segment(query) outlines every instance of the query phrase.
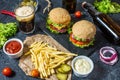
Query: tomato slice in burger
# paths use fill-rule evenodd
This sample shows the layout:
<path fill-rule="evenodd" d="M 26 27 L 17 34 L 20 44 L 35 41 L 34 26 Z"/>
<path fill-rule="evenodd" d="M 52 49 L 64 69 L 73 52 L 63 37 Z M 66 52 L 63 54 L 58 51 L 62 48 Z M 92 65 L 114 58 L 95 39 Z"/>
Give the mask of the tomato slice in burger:
<path fill-rule="evenodd" d="M 86 44 L 85 43 L 81 41 L 78 41 L 74 44 L 82 45 Z"/>
<path fill-rule="evenodd" d="M 90 41 L 88 40 L 84 41 L 78 41 L 74 44 L 82 45 L 89 44 Z"/>
<path fill-rule="evenodd" d="M 70 40 L 75 43 L 78 41 L 72 37 L 72 32 L 70 35 Z"/>
<path fill-rule="evenodd" d="M 91 41 L 88 40 L 84 41 L 79 41 L 72 37 L 72 32 L 70 35 L 70 39 L 74 44 L 83 45 L 87 44 Z"/>

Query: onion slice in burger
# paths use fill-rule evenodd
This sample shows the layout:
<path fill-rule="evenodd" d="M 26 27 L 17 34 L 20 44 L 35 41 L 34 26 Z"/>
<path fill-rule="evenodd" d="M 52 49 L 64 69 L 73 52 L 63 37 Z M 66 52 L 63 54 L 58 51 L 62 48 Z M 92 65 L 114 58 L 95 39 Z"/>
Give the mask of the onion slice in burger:
<path fill-rule="evenodd" d="M 106 46 L 107 47 L 102 47 L 100 50 L 100 57 L 101 61 L 107 64 L 112 65 L 116 63 L 118 59 L 118 56 L 116 50 L 114 48 Z"/>

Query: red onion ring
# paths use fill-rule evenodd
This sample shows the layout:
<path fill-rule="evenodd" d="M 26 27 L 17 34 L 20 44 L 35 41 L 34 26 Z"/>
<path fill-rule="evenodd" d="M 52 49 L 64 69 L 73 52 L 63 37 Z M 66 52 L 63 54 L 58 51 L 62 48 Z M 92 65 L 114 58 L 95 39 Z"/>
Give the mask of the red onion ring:
<path fill-rule="evenodd" d="M 101 61 L 107 64 L 112 65 L 116 63 L 118 59 L 118 56 L 116 50 L 114 48 L 106 46 L 107 47 L 102 47 L 100 50 L 100 57 Z M 112 54 L 110 57 L 105 56 L 105 54 L 108 54 L 108 52 Z"/>

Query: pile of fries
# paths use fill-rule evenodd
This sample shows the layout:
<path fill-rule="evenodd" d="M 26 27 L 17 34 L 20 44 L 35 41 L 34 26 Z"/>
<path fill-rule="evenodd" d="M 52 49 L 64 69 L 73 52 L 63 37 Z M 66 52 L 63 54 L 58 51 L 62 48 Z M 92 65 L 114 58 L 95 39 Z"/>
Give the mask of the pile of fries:
<path fill-rule="evenodd" d="M 70 53 L 59 51 L 55 48 L 51 46 L 47 43 L 43 42 L 34 42 L 34 43 L 30 45 L 30 50 L 26 53 L 24 54 L 27 55 L 31 55 L 31 59 L 35 67 L 35 69 L 37 69 L 40 73 L 40 78 L 44 79 L 49 77 L 51 75 L 55 73 L 55 68 L 62 64 L 63 63 L 64 63 L 68 60 L 70 60 L 73 56 L 77 56 L 77 54 Z"/>

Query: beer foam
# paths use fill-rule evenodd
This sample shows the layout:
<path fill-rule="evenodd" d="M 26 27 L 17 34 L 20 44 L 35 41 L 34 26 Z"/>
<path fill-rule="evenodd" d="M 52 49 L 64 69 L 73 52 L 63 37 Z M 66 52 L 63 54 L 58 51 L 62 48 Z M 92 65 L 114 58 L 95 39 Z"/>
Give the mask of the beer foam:
<path fill-rule="evenodd" d="M 17 16 L 28 16 L 32 14 L 34 10 L 35 9 L 33 9 L 29 6 L 24 6 L 17 8 L 15 12 Z"/>

